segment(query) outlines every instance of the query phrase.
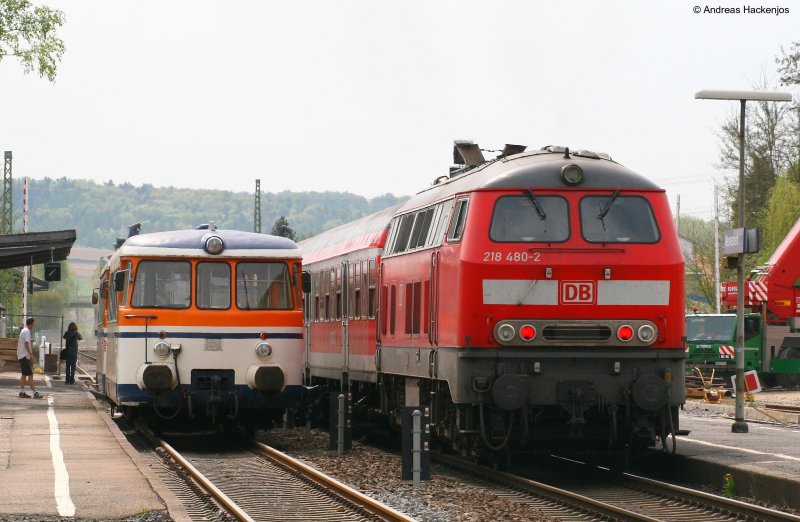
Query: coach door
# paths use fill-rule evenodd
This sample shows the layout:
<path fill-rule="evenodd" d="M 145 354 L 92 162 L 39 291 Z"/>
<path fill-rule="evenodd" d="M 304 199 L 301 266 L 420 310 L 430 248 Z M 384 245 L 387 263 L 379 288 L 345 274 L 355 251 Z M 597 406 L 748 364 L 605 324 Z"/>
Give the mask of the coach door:
<path fill-rule="evenodd" d="M 432 346 L 438 345 L 438 305 L 439 283 L 439 252 L 435 251 L 431 254 L 430 275 L 430 287 L 428 308 L 429 312 L 428 316 L 429 326 L 428 331 L 429 341 Z"/>
<path fill-rule="evenodd" d="M 341 317 L 341 342 L 342 364 L 342 388 L 346 390 L 349 386 L 348 380 L 349 364 L 349 323 L 348 319 L 349 311 L 349 287 L 350 283 L 349 276 L 349 265 L 346 261 L 341 263 L 338 292 L 337 297 L 337 317 Z"/>

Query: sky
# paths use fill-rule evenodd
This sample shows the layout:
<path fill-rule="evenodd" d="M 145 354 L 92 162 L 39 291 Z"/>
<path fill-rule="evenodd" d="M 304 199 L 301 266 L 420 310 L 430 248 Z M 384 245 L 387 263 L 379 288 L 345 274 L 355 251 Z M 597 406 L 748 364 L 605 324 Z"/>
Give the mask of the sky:
<path fill-rule="evenodd" d="M 718 170 L 718 127 L 739 108 L 736 102 L 694 100 L 694 93 L 702 89 L 749 90 L 764 78 L 780 91 L 774 58 L 800 38 L 800 5 L 793 2 L 703 4 L 697 0 L 645 1 L 376 1 L 165 1 L 32 0 L 64 11 L 66 22 L 59 32 L 67 48 L 54 83 L 24 71 L 12 57 L 0 60 L 0 150 L 12 150 L 15 191 L 22 177 L 88 179 L 97 181 L 252 192 L 259 178 L 262 192 L 299 191 L 345 191 L 371 197 L 387 193 L 408 196 L 425 188 L 451 165 L 453 139 L 469 139 L 488 149 L 501 149 L 506 142 L 538 148 L 553 144 L 608 153 L 617 161 L 666 187 L 673 209 L 679 196 L 681 214 L 710 219 L 713 213 L 713 183 L 735 173 Z M 788 14 L 721 14 L 702 11 L 719 7 L 782 7 Z"/>

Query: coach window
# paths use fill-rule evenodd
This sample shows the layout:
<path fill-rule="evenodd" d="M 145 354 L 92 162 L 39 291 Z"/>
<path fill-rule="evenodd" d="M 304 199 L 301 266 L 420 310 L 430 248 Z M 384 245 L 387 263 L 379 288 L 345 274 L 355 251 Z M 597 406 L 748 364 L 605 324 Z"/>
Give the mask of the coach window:
<path fill-rule="evenodd" d="M 361 280 L 361 262 L 357 261 L 352 266 L 353 293 L 354 297 L 350 316 L 356 319 L 361 319 L 361 287 L 362 289 Z"/>
<path fill-rule="evenodd" d="M 445 234 L 446 233 L 450 218 L 454 203 L 454 200 L 450 199 L 441 203 L 441 210 L 434 223 L 435 230 L 431 239 L 432 241 L 432 246 L 439 246 L 443 243 Z"/>
<path fill-rule="evenodd" d="M 495 242 L 562 242 L 568 240 L 570 233 L 567 201 L 563 197 L 534 195 L 532 199 L 530 195 L 501 196 L 495 203 L 490 228 L 490 239 Z"/>
<path fill-rule="evenodd" d="M 284 310 L 294 308 L 294 299 L 291 284 L 291 275 L 286 264 L 281 262 L 241 262 L 236 265 L 236 304 L 239 309 L 252 310 Z"/>
<path fill-rule="evenodd" d="M 456 242 L 460 241 L 463 235 L 467 215 L 468 203 L 468 199 L 467 198 L 456 201 L 455 208 L 449 231 L 448 230 L 447 238 L 449 242 Z"/>
<path fill-rule="evenodd" d="M 370 259 L 369 262 L 369 275 L 368 273 L 369 281 L 368 313 L 370 319 L 374 319 L 376 315 L 376 263 L 375 259 Z"/>
<path fill-rule="evenodd" d="M 398 231 L 390 254 L 401 253 L 407 250 L 409 238 L 410 237 L 414 222 L 415 214 L 411 213 L 397 218 L 399 220 Z"/>
<path fill-rule="evenodd" d="M 184 261 L 141 261 L 137 267 L 133 290 L 132 307 L 171 308 L 176 309 L 189 308 L 191 301 L 191 263 Z"/>
<path fill-rule="evenodd" d="M 610 194 L 601 196 L 588 196 L 583 198 L 580 203 L 582 235 L 587 242 L 596 243 L 655 243 L 659 241 L 660 235 L 652 209 L 647 199 L 639 196 L 620 196 L 618 190 Z"/>
<path fill-rule="evenodd" d="M 314 289 L 314 322 L 319 322 L 322 317 L 320 313 L 319 288 L 320 283 L 319 280 L 319 272 L 315 272 L 311 281 Z"/>
<path fill-rule="evenodd" d="M 344 304 L 342 301 L 342 287 L 344 286 L 344 282 L 342 279 L 343 276 L 341 267 L 336 267 L 335 283 L 336 287 L 336 319 L 341 321 L 342 317 L 342 305 Z M 343 312 L 346 314 L 348 312 Z"/>
<path fill-rule="evenodd" d="M 201 309 L 228 309 L 230 305 L 231 272 L 229 264 L 216 262 L 202 262 L 197 264 L 196 283 L 196 306 Z"/>
<path fill-rule="evenodd" d="M 409 247 L 409 249 L 416 249 L 425 247 L 432 220 L 434 213 L 434 208 L 432 207 L 418 213 L 417 218 Z"/>

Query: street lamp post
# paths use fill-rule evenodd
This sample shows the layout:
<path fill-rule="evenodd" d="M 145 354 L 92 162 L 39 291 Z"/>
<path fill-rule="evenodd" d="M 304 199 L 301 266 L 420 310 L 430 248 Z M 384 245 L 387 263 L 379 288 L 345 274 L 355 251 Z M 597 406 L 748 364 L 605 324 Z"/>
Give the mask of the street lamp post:
<path fill-rule="evenodd" d="M 739 163 L 738 214 L 738 228 L 745 229 L 745 192 L 744 175 L 745 109 L 747 100 L 758 101 L 792 101 L 791 93 L 758 91 L 702 90 L 695 93 L 695 99 L 732 100 L 740 100 L 739 151 Z M 737 263 L 737 323 L 735 352 L 736 374 L 736 397 L 735 420 L 730 430 L 735 433 L 748 433 L 748 426 L 744 417 L 744 398 L 745 394 L 744 373 L 744 283 L 745 252 L 738 254 Z"/>

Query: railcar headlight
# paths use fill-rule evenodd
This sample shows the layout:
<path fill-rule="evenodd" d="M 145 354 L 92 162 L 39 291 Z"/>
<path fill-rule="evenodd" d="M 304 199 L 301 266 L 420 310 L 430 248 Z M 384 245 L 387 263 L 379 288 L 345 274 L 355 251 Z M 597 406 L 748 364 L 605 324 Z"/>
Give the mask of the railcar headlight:
<path fill-rule="evenodd" d="M 255 351 L 257 356 L 262 359 L 265 359 L 271 356 L 272 352 L 272 347 L 266 342 L 261 342 L 256 345 Z"/>
<path fill-rule="evenodd" d="M 567 164 L 561 167 L 561 174 L 562 180 L 565 184 L 570 185 L 576 185 L 580 184 L 583 180 L 584 175 L 582 169 L 578 165 L 572 164 Z"/>
<path fill-rule="evenodd" d="M 171 348 L 168 343 L 163 341 L 158 341 L 155 345 L 153 349 L 155 355 L 161 358 L 165 358 L 170 354 Z"/>
<path fill-rule="evenodd" d="M 219 254 L 224 250 L 224 241 L 219 236 L 213 235 L 205 239 L 204 246 L 204 250 L 210 254 L 214 255 Z"/>
<path fill-rule="evenodd" d="M 646 324 L 639 327 L 637 334 L 639 340 L 644 343 L 652 343 L 656 336 L 656 333 L 654 327 L 648 324 Z"/>
<path fill-rule="evenodd" d="M 509 324 L 503 324 L 498 327 L 497 332 L 498 339 L 503 342 L 509 342 L 513 339 L 516 334 L 515 328 Z"/>
<path fill-rule="evenodd" d="M 617 333 L 617 337 L 620 341 L 627 342 L 633 338 L 634 332 L 632 327 L 628 325 L 623 325 L 618 328 Z"/>
<path fill-rule="evenodd" d="M 534 326 L 527 324 L 520 327 L 520 338 L 524 341 L 531 341 L 535 338 L 536 334 L 536 330 Z"/>

